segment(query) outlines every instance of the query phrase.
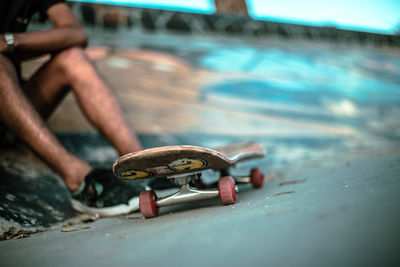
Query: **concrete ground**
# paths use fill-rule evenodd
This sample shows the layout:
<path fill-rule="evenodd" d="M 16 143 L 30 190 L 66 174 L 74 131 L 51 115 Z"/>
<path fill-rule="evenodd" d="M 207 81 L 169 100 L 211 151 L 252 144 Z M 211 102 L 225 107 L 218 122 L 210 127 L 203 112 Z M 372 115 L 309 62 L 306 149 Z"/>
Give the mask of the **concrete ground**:
<path fill-rule="evenodd" d="M 5 174 L 1 179 L 2 200 L 0 214 L 10 222 L 23 222 L 28 226 L 49 229 L 26 238 L 0 242 L 0 266 L 69 266 L 73 264 L 95 266 L 159 266 L 215 265 L 294 266 L 397 266 L 400 262 L 398 252 L 400 232 L 399 192 L 400 148 L 400 125 L 398 118 L 400 114 L 400 55 L 399 50 L 276 40 L 241 40 L 224 37 L 158 35 L 124 32 L 103 32 L 93 29 L 90 33 L 94 45 L 88 50 L 99 70 L 113 87 L 122 105 L 145 147 L 181 144 L 188 144 L 212 147 L 237 141 L 255 140 L 263 145 L 268 152 L 268 158 L 239 166 L 236 171 L 241 174 L 254 165 L 261 167 L 267 179 L 262 189 L 254 190 L 248 186 L 240 186 L 237 204 L 222 207 L 218 199 L 161 209 L 160 217 L 145 220 L 139 213 L 81 224 L 65 225 L 64 220 L 75 216 L 66 200 L 67 194 L 55 176 L 32 155 L 12 150 L 4 150 L 2 161 L 8 175 L 17 166 L 19 171 L 11 175 L 26 194 L 10 191 L 15 186 Z M 110 166 L 117 156 L 115 152 L 81 116 L 73 97 L 69 96 L 49 121 L 50 126 L 65 146 L 94 165 Z M 39 207 L 20 209 L 19 203 L 31 203 L 36 191 L 28 190 L 29 181 L 56 190 L 58 202 L 43 194 L 37 198 L 53 207 L 40 211 L 55 219 L 50 223 L 33 215 Z M 37 60 L 24 65 L 25 76 L 35 70 L 42 60 Z M 35 172 L 30 179 L 23 179 L 24 171 Z M 213 173 L 207 173 L 208 180 L 217 179 Z"/>
<path fill-rule="evenodd" d="M 261 190 L 253 190 L 247 186 L 241 188 L 237 204 L 230 206 L 223 206 L 216 200 L 162 209 L 159 217 L 152 219 L 143 219 L 141 215 L 136 213 L 129 216 L 109 219 L 102 219 L 92 223 L 73 226 L 79 229 L 82 225 L 88 228 L 72 232 L 62 232 L 66 227 L 40 233 L 25 239 L 0 242 L 0 253 L 2 266 L 114 266 L 242 266 L 248 264 L 256 266 L 397 266 L 400 261 L 398 251 L 400 236 L 398 227 L 400 223 L 398 204 L 400 200 L 398 192 L 399 186 L 400 157 L 398 151 L 385 151 L 385 155 L 374 154 L 352 155 L 327 162 L 315 162 L 311 165 L 287 169 L 282 177 L 266 182 Z"/>

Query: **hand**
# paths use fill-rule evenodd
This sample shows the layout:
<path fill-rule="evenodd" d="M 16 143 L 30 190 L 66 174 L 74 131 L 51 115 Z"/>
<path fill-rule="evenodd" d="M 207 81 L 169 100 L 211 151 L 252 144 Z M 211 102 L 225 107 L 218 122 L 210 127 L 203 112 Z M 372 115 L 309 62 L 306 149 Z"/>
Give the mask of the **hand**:
<path fill-rule="evenodd" d="M 4 35 L 2 34 L 0 34 L 0 53 L 2 54 L 6 53 L 8 49 L 8 45 L 6 43 L 4 39 Z"/>

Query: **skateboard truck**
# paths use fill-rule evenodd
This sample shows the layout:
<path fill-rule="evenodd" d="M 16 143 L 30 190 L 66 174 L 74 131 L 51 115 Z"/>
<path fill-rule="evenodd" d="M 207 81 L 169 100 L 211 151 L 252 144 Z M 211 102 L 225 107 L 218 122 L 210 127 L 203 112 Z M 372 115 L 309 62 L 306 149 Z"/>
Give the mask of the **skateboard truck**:
<path fill-rule="evenodd" d="M 219 193 L 218 189 L 200 189 L 194 188 L 189 185 L 189 181 L 191 181 L 192 175 L 185 174 L 180 177 L 170 177 L 175 179 L 176 183 L 181 186 L 179 191 L 171 195 L 157 199 L 156 204 L 159 207 L 163 207 L 167 206 L 180 204 L 192 201 L 204 200 L 206 199 L 218 197 Z M 236 194 L 238 191 L 237 185 L 235 186 Z"/>
<path fill-rule="evenodd" d="M 219 196 L 224 205 L 234 204 L 236 201 L 236 193 L 238 193 L 238 189 L 232 177 L 228 176 L 223 177 L 219 180 L 217 188 L 209 189 L 198 189 L 190 186 L 189 183 L 195 173 L 187 173 L 180 175 L 175 175 L 167 178 L 174 179 L 177 184 L 181 186 L 179 191 L 164 197 L 158 198 L 155 192 L 151 190 L 142 192 L 139 197 L 139 207 L 142 214 L 147 218 L 156 217 L 158 214 L 158 208 L 168 206 L 186 203 L 189 202 L 214 198 Z"/>

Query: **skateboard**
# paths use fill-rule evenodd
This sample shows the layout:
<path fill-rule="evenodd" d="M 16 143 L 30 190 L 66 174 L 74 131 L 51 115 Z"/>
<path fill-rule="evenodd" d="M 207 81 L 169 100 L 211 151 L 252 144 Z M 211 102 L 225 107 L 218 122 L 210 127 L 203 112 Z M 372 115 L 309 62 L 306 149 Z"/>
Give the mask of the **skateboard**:
<path fill-rule="evenodd" d="M 142 191 L 139 197 L 139 207 L 142 214 L 145 218 L 152 218 L 158 215 L 159 208 L 188 202 L 218 197 L 224 205 L 235 204 L 238 190 L 236 183 L 251 183 L 255 189 L 263 186 L 263 174 L 259 168 L 253 168 L 248 176 L 235 177 L 235 180 L 230 174 L 230 169 L 236 164 L 245 160 L 249 160 L 264 157 L 265 155 L 264 149 L 259 144 L 252 142 L 234 144 L 212 149 L 202 147 L 185 145 L 179 146 L 169 146 L 154 148 L 127 154 L 117 159 L 113 166 L 114 174 L 119 178 L 125 180 L 135 180 L 164 177 L 169 179 L 173 182 L 180 186 L 180 191 L 167 196 L 158 198 L 156 193 L 152 190 Z M 201 172 L 210 169 L 221 172 L 216 188 L 211 188 L 203 189 L 202 183 L 201 180 Z"/>

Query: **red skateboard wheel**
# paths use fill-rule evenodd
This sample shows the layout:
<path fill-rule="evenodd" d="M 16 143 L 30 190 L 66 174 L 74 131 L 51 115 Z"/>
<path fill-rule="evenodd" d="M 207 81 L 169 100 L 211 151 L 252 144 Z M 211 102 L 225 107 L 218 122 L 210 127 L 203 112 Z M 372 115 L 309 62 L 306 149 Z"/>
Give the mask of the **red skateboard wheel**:
<path fill-rule="evenodd" d="M 224 205 L 228 205 L 233 204 L 236 202 L 236 196 L 235 183 L 234 179 L 230 176 L 227 176 L 220 178 L 218 184 L 219 198 L 220 196 L 221 201 Z"/>
<path fill-rule="evenodd" d="M 260 169 L 258 168 L 253 168 L 252 170 L 251 168 L 250 177 L 251 183 L 254 189 L 255 188 L 261 188 L 263 185 L 264 180 L 263 175 Z"/>
<path fill-rule="evenodd" d="M 152 218 L 157 216 L 158 214 L 158 208 L 156 205 L 156 201 L 157 197 L 154 191 L 150 190 L 148 191 L 143 191 L 140 193 L 139 200 L 139 207 L 142 214 L 145 218 Z"/>

